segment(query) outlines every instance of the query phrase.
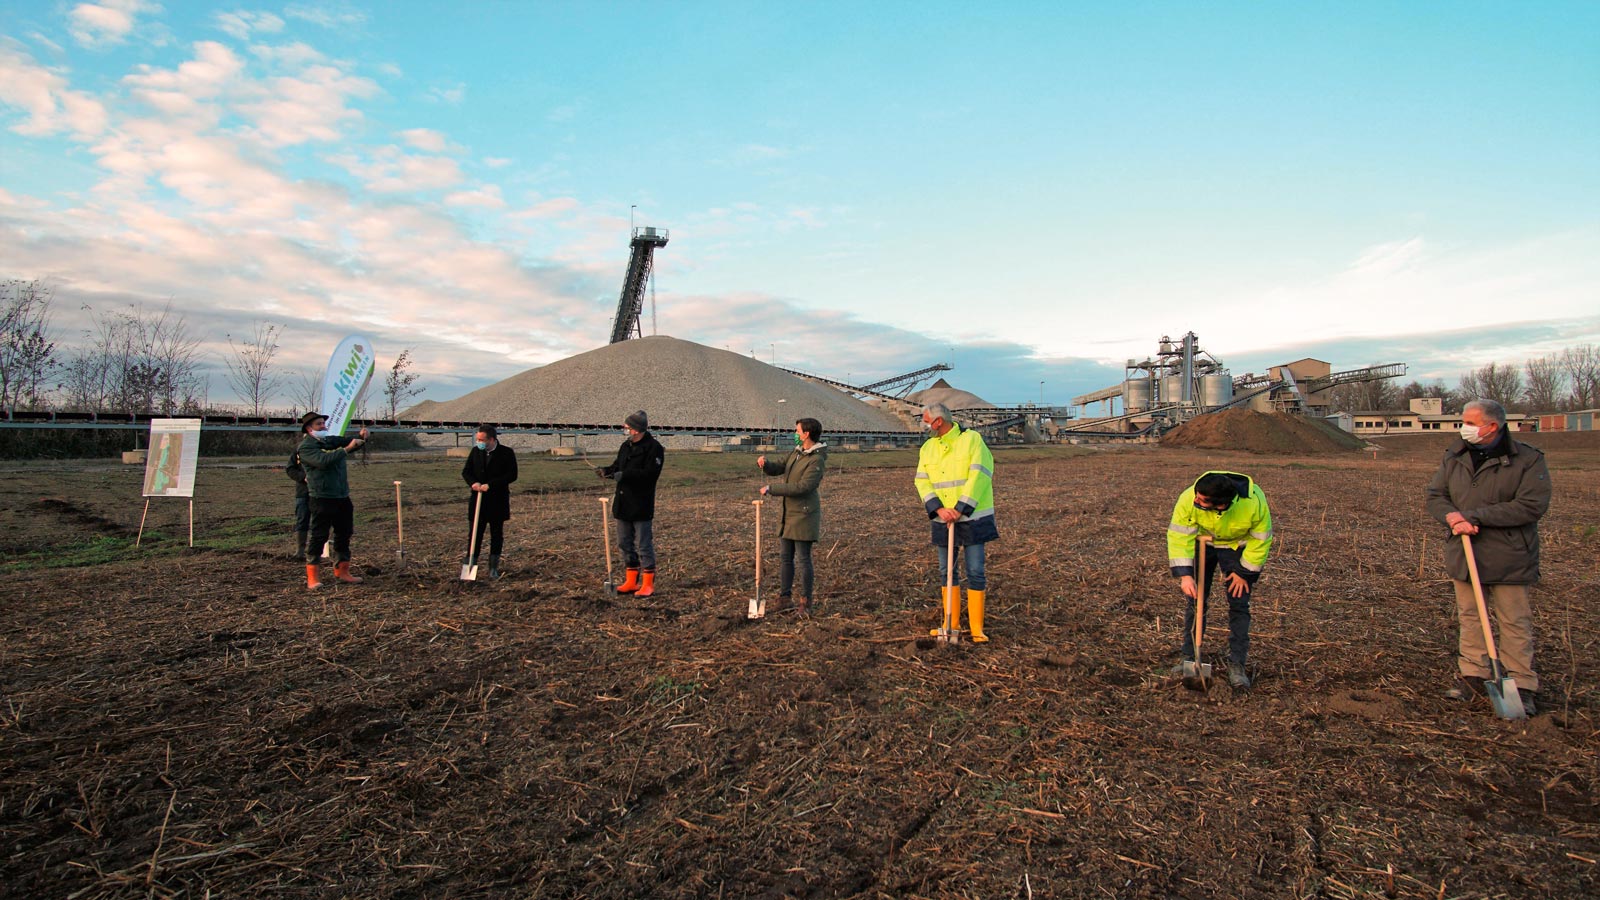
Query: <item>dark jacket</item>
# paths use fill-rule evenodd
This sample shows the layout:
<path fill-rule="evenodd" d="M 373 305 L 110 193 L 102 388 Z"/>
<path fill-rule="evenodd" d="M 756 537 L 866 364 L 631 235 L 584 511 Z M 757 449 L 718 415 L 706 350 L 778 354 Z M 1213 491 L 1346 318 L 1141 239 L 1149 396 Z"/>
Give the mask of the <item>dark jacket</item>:
<path fill-rule="evenodd" d="M 517 480 L 518 474 L 516 459 L 513 449 L 501 443 L 491 451 L 480 450 L 475 445 L 471 450 L 462 470 L 463 481 L 469 485 L 483 483 L 489 485 L 489 490 L 482 495 L 481 520 L 489 522 L 502 522 L 511 518 L 509 485 Z M 477 501 L 475 494 L 469 494 L 467 516 L 472 518 Z"/>
<path fill-rule="evenodd" d="M 299 461 L 298 447 L 290 456 L 285 469 L 287 477 L 296 483 L 295 495 L 297 498 L 310 496 L 307 485 L 307 476 L 304 468 Z"/>
<path fill-rule="evenodd" d="M 769 485 L 769 495 L 783 498 L 780 516 L 779 536 L 788 540 L 813 542 L 819 540 L 821 535 L 820 484 L 825 472 L 827 453 L 826 444 L 816 444 L 809 453 L 796 448 L 781 462 L 767 461 L 763 467 L 764 473 L 770 476 L 784 475 L 784 482 Z"/>
<path fill-rule="evenodd" d="M 1446 453 L 1426 491 L 1428 513 L 1443 524 L 1450 512 L 1459 512 L 1481 531 L 1471 539 L 1481 581 L 1486 584 L 1532 584 L 1539 579 L 1540 542 L 1537 523 L 1548 509 L 1552 490 L 1543 453 L 1504 434 L 1496 451 L 1474 472 L 1469 445 L 1458 439 Z M 1451 536 L 1445 543 L 1445 560 L 1449 576 L 1458 581 L 1470 581 L 1461 540 Z"/>
<path fill-rule="evenodd" d="M 348 454 L 345 448 L 356 436 L 332 436 L 322 442 L 307 433 L 296 451 L 307 478 L 307 487 L 311 497 L 321 499 L 344 499 L 349 497 L 349 491 L 346 464 Z"/>
<path fill-rule="evenodd" d="M 654 518 L 656 486 L 664 464 L 664 448 L 647 430 L 638 441 L 624 440 L 613 463 L 599 470 L 603 476 L 615 479 L 617 483 L 612 510 L 615 519 L 630 522 L 648 521 Z"/>

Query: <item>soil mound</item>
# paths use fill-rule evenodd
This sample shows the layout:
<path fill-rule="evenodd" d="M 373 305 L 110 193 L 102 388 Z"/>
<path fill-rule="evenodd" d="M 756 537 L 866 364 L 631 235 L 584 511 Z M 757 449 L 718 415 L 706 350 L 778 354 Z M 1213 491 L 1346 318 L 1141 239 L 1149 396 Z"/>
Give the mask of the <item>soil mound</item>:
<path fill-rule="evenodd" d="M 969 392 L 957 389 L 941 378 L 928 388 L 909 394 L 906 399 L 920 406 L 926 406 L 943 402 L 951 411 L 975 408 L 994 408 L 992 404 Z"/>
<path fill-rule="evenodd" d="M 1319 419 L 1291 414 L 1264 413 L 1248 410 L 1225 410 L 1196 417 L 1162 436 L 1161 445 L 1166 446 L 1237 450 L 1262 453 L 1315 454 L 1344 452 L 1358 449 L 1363 445 L 1360 440 Z"/>
<path fill-rule="evenodd" d="M 802 379 L 750 357 L 666 336 L 652 336 L 612 344 L 515 375 L 450 401 L 423 403 L 403 415 L 450 421 L 533 422 L 607 425 L 619 423 L 634 410 L 645 409 L 653 425 L 789 429 L 796 418 L 809 416 L 820 420 L 825 431 L 905 431 L 909 424 L 838 391 Z"/>

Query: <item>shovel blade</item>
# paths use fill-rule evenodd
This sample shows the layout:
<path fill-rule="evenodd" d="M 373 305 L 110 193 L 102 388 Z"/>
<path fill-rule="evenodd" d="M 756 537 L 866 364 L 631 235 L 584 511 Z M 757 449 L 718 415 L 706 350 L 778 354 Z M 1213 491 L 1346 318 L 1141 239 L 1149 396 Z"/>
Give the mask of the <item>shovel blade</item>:
<path fill-rule="evenodd" d="M 460 576 L 460 580 L 467 581 L 477 581 L 478 565 L 464 565 L 461 570 Z"/>
<path fill-rule="evenodd" d="M 1513 678 L 1508 676 L 1498 681 L 1486 681 L 1484 686 L 1495 713 L 1502 718 L 1509 720 L 1521 720 L 1526 718 L 1526 711 L 1521 700 L 1519 691 Z"/>
<path fill-rule="evenodd" d="M 747 618 L 752 620 L 764 618 L 764 604 L 759 599 L 753 598 L 749 600 Z"/>
<path fill-rule="evenodd" d="M 1213 665 L 1191 661 L 1183 661 L 1182 678 L 1184 686 L 1192 690 L 1203 691 L 1207 689 L 1212 675 Z"/>

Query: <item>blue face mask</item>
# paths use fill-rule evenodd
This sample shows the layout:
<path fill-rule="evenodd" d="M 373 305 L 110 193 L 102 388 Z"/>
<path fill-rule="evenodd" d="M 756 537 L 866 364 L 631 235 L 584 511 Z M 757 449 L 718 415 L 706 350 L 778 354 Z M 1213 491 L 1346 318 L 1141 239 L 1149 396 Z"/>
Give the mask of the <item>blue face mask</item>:
<path fill-rule="evenodd" d="M 480 450 L 487 450 L 488 448 L 487 443 L 483 441 L 475 441 L 475 447 Z"/>

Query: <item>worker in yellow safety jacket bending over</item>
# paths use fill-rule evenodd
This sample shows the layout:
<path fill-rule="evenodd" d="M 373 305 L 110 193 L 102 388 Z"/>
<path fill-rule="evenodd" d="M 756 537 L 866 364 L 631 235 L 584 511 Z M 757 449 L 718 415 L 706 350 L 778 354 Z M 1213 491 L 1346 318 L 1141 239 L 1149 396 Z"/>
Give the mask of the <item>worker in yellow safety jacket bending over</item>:
<path fill-rule="evenodd" d="M 947 406 L 935 403 L 922 410 L 922 421 L 932 436 L 922 446 L 914 482 L 932 523 L 931 540 L 937 551 L 943 597 L 944 626 L 954 631 L 960 627 L 960 578 L 954 580 L 955 587 L 947 590 L 947 544 L 950 523 L 955 525 L 956 544 L 965 568 L 970 636 L 976 643 L 989 641 L 983 630 L 986 584 L 984 543 L 998 538 L 993 499 L 993 456 L 979 433 L 956 425 Z M 929 633 L 938 635 L 940 628 Z"/>
<path fill-rule="evenodd" d="M 1272 520 L 1264 491 L 1246 475 L 1215 470 L 1202 475 L 1177 500 L 1167 532 L 1168 557 L 1172 576 L 1179 579 L 1182 593 L 1189 599 L 1184 620 L 1181 660 L 1193 660 L 1195 600 L 1207 596 L 1213 575 L 1220 567 L 1229 604 L 1230 649 L 1228 667 L 1230 686 L 1247 689 L 1252 684 L 1246 670 L 1249 649 L 1250 601 L 1253 588 L 1261 573 L 1273 543 Z M 1203 573 L 1196 573 L 1196 544 L 1203 536 L 1210 539 Z M 1182 672 L 1181 662 L 1173 671 Z"/>

